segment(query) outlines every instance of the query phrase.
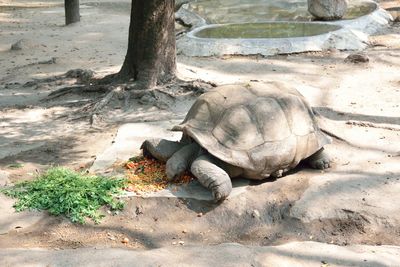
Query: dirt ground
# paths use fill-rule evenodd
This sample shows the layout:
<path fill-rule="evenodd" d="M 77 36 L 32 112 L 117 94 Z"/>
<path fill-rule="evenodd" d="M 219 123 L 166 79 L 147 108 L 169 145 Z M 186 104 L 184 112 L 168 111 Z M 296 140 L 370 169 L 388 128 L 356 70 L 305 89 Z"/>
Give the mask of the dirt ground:
<path fill-rule="evenodd" d="M 118 71 L 126 52 L 129 17 L 129 1 L 81 1 L 82 22 L 65 28 L 62 3 L 58 1 L 0 1 L 0 169 L 9 172 L 11 182 L 31 178 L 34 174 L 56 164 L 78 169 L 89 167 L 95 158 L 111 144 L 119 126 L 125 123 L 174 119 L 182 119 L 195 97 L 188 96 L 168 106 L 160 106 L 132 101 L 126 111 L 123 106 L 106 112 L 92 127 L 88 118 L 79 116 L 82 106 L 99 95 L 94 93 L 84 96 L 71 94 L 49 101 L 45 100 L 48 94 L 75 81 L 71 78 L 47 82 L 28 82 L 60 75 L 72 69 L 91 69 L 98 78 Z M 203 201 L 179 199 L 154 199 L 131 198 L 124 212 L 107 215 L 100 225 L 76 225 L 63 218 L 47 216 L 31 227 L 14 230 L 0 237 L 0 248 L 41 247 L 56 249 L 87 247 L 123 247 L 144 249 L 187 244 L 215 244 L 231 242 L 254 245 L 273 245 L 296 241 L 312 240 L 341 245 L 353 244 L 392 245 L 400 246 L 400 226 L 377 227 L 358 214 L 351 214 L 346 218 L 318 220 L 306 223 L 290 216 L 290 209 L 306 190 L 310 179 L 322 174 L 320 172 L 301 168 L 280 179 L 251 186 L 246 195 L 217 205 Z M 245 82 L 252 80 L 281 80 L 296 86 L 323 115 L 338 125 L 336 134 L 346 139 L 348 143 L 334 139 L 334 170 L 350 164 L 362 169 L 374 168 L 378 164 L 400 164 L 400 22 L 395 22 L 387 29 L 371 37 L 371 44 L 364 52 L 369 59 L 368 63 L 352 63 L 344 60 L 352 51 L 315 52 L 269 57 L 253 56 L 249 57 L 231 56 L 220 58 L 192 58 L 178 55 L 178 73 L 181 80 L 200 79 L 218 84 Z M 385 6 L 399 5 L 399 1 L 382 1 Z M 21 39 L 21 50 L 9 49 Z M 24 164 L 22 168 L 9 168 L 14 163 Z M 120 242 L 128 237 L 129 243 Z M 393 172 L 393 179 L 400 174 Z M 353 134 L 345 134 L 351 130 Z"/>

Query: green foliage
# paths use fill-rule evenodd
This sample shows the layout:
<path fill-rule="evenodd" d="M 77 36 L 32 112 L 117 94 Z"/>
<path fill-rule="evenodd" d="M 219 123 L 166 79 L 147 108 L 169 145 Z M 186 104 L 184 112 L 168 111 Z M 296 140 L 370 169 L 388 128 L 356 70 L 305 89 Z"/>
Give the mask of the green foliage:
<path fill-rule="evenodd" d="M 143 156 L 136 156 L 129 158 L 129 161 L 136 163 L 137 163 L 144 160 L 146 158 Z"/>
<path fill-rule="evenodd" d="M 9 165 L 8 164 L 8 168 L 14 168 L 12 169 L 20 168 L 24 167 L 24 165 L 20 163 L 14 163 Z"/>
<path fill-rule="evenodd" d="M 112 195 L 119 192 L 126 182 L 124 179 L 117 179 L 98 176 L 91 176 L 78 173 L 62 167 L 54 167 L 34 180 L 21 182 L 12 187 L 3 189 L 0 191 L 11 197 L 18 199 L 14 206 L 17 211 L 27 210 L 25 209 L 48 210 L 49 214 L 59 215 L 63 214 L 70 218 L 73 222 L 85 223 L 85 218 L 88 217 L 97 223 L 104 216 L 97 211 L 101 206 L 105 205 L 109 206 L 111 210 L 118 210 L 123 209 L 124 203 L 115 199 Z"/>

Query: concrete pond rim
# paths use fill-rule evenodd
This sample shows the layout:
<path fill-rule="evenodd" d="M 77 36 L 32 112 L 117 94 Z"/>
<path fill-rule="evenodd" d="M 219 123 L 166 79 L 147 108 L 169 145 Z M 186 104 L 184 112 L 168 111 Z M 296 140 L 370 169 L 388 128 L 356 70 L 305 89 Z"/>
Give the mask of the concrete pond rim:
<path fill-rule="evenodd" d="M 366 14 L 353 19 L 347 19 L 332 21 L 271 21 L 240 23 L 208 24 L 196 27 L 186 34 L 177 40 L 177 53 L 189 56 L 198 56 L 203 57 L 212 56 L 235 55 L 255 55 L 257 54 L 267 56 L 281 54 L 285 54 L 314 51 L 322 51 L 330 49 L 361 51 L 367 47 L 368 43 L 368 36 L 376 32 L 385 27 L 389 27 L 389 22 L 393 20 L 390 14 L 373 1 L 361 1 L 359 5 L 367 3 L 372 6 L 370 12 Z M 315 24 L 327 30 L 322 29 L 316 34 L 299 34 L 299 29 L 294 29 L 295 36 L 270 37 L 258 36 L 247 38 L 234 38 L 231 33 L 227 33 L 228 37 L 214 38 L 217 36 L 206 37 L 200 36 L 206 32 L 217 31 L 222 28 L 237 27 L 241 25 L 259 26 L 263 24 L 278 27 L 285 27 L 288 25 L 298 25 L 307 31 L 307 27 L 313 28 Z M 198 14 L 193 14 L 198 17 Z"/>

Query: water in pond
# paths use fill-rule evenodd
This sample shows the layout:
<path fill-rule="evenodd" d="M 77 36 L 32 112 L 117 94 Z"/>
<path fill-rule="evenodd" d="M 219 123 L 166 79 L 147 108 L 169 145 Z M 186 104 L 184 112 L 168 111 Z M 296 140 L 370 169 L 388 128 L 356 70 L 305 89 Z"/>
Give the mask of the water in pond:
<path fill-rule="evenodd" d="M 278 21 L 286 20 L 307 21 L 312 20 L 312 16 L 307 12 L 307 0 L 229 0 L 194 0 L 189 5 L 189 9 L 197 13 L 206 19 L 210 23 L 238 23 L 255 22 Z M 375 8 L 375 4 L 366 2 L 356 1 L 350 1 L 348 10 L 344 18 L 345 19 L 352 19 L 372 12 Z"/>
<path fill-rule="evenodd" d="M 195 34 L 196 36 L 202 38 L 243 38 L 247 39 L 258 38 L 279 38 L 298 37 L 313 36 L 336 30 L 340 29 L 340 26 L 327 24 L 305 23 L 301 22 L 297 23 L 276 23 L 273 22 L 269 23 L 255 23 L 233 24 L 214 27 L 204 29 Z"/>

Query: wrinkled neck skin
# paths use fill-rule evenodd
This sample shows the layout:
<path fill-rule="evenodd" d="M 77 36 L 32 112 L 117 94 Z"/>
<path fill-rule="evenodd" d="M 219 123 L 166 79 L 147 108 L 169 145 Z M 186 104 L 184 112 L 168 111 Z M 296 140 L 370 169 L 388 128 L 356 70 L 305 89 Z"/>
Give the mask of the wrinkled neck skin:
<path fill-rule="evenodd" d="M 191 137 L 185 134 L 183 134 L 180 141 L 178 142 L 183 145 L 187 145 L 195 142 Z"/>
<path fill-rule="evenodd" d="M 190 170 L 190 167 L 195 160 L 203 153 L 206 152 L 201 148 L 199 144 L 188 138 L 184 138 L 183 142 L 180 142 L 181 148 L 174 153 L 167 161 L 166 166 L 166 173 L 168 178 L 172 180 L 182 175 L 186 170 Z"/>
<path fill-rule="evenodd" d="M 188 149 L 186 150 L 190 153 L 187 154 L 187 162 L 188 166 L 192 166 L 191 165 L 195 159 L 204 154 L 208 154 L 208 152 L 192 139 L 191 138 L 187 140 L 185 140 L 185 145 L 184 147 Z"/>

